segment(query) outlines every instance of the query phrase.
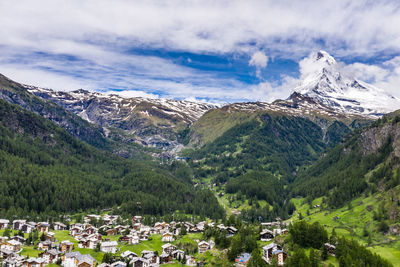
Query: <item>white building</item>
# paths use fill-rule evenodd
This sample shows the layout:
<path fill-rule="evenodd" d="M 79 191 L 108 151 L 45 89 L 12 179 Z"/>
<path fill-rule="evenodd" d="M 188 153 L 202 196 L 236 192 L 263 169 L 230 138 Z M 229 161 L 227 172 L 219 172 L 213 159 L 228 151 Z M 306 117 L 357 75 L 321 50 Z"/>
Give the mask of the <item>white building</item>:
<path fill-rule="evenodd" d="M 105 241 L 107 242 L 102 242 L 100 246 L 100 250 L 103 252 L 107 253 L 111 253 L 115 254 L 117 250 L 118 242 L 116 241 Z"/>

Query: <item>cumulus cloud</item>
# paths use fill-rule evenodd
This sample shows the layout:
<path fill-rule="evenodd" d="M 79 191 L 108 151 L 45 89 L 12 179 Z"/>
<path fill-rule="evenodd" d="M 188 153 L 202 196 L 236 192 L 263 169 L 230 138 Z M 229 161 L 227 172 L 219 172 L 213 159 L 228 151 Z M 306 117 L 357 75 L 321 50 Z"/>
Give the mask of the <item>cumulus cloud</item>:
<path fill-rule="evenodd" d="M 264 68 L 266 67 L 268 62 L 268 57 L 265 55 L 266 54 L 260 51 L 256 51 L 251 57 L 249 61 L 249 65 L 252 66 L 254 66 L 258 68 Z"/>
<path fill-rule="evenodd" d="M 265 68 L 267 65 L 268 61 L 268 57 L 263 52 L 259 51 L 255 52 L 255 54 L 254 52 L 249 61 L 249 66 L 255 66 L 256 68 L 256 74 L 258 78 L 261 78 L 261 69 Z"/>
<path fill-rule="evenodd" d="M 21 1 L 3 0 L 0 4 L 0 10 L 7 10 L 0 17 L 0 71 L 17 80 L 40 86 L 65 89 L 87 88 L 95 90 L 120 89 L 179 98 L 194 97 L 203 99 L 227 101 L 259 99 L 271 99 L 284 94 L 287 82 L 283 80 L 278 84 L 264 81 L 258 85 L 251 84 L 182 66 L 172 61 L 155 56 L 135 55 L 127 51 L 138 49 L 181 51 L 202 54 L 232 55 L 245 54 L 251 56 L 249 64 L 260 70 L 268 65 L 268 57 L 262 52 L 252 53 L 256 50 L 267 52 L 269 57 L 278 57 L 299 60 L 312 50 L 326 49 L 341 57 L 372 56 L 386 52 L 399 53 L 400 33 L 400 1 L 363 1 L 337 0 L 334 5 L 329 0 L 315 1 L 234 0 L 230 1 L 196 0 L 190 1 L 182 0 L 172 1 L 144 0 L 132 1 L 120 0 L 110 1 L 106 0 L 70 1 L 55 0 Z M 363 78 L 370 79 L 376 84 L 394 88 L 398 70 L 391 62 L 386 66 L 375 67 L 359 65 L 352 66 L 354 73 Z M 248 93 L 253 91 L 257 92 L 254 97 Z"/>

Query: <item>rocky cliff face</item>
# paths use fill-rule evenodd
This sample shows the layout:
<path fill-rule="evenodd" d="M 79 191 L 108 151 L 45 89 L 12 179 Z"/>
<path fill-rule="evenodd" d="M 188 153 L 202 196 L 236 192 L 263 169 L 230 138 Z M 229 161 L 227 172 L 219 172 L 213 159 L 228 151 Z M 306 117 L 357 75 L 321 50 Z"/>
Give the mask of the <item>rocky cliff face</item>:
<path fill-rule="evenodd" d="M 65 110 L 55 103 L 51 101 L 47 101 L 35 96 L 27 91 L 25 86 L 15 82 L 0 74 L 0 98 L 12 104 L 17 104 L 23 108 L 33 112 L 53 121 L 59 126 L 67 130 L 70 134 L 79 139 L 97 147 L 104 148 L 107 142 L 102 128 L 92 124 L 71 112 Z"/>
<path fill-rule="evenodd" d="M 107 95 L 83 90 L 79 90 L 71 92 L 57 92 L 52 90 L 33 87 L 29 87 L 29 91 L 39 97 L 55 102 L 86 120 L 104 128 L 115 128 L 123 130 L 127 134 L 131 136 L 136 143 L 146 146 L 170 150 L 176 149 L 179 145 L 180 134 L 205 113 L 205 112 L 216 107 L 212 105 L 185 101 L 180 101 L 164 99 L 128 98 L 121 97 L 117 95 Z"/>

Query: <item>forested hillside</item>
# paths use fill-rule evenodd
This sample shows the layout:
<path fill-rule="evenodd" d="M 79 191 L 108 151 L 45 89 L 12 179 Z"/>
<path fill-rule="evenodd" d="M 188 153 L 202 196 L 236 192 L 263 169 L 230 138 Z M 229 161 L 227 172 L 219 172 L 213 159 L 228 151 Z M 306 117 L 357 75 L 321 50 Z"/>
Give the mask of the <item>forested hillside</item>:
<path fill-rule="evenodd" d="M 121 206 L 121 212 L 161 215 L 177 210 L 190 214 L 220 218 L 223 212 L 213 194 L 207 190 L 195 190 L 189 182 L 182 178 L 182 171 L 179 166 L 161 167 L 156 162 L 127 160 L 97 149 L 74 138 L 66 131 L 50 121 L 0 99 L 0 208 L 0 217 L 6 217 L 19 216 L 23 217 L 44 214 L 57 216 L 61 213 L 74 212 L 91 208 L 105 208 L 115 206 Z"/>
<path fill-rule="evenodd" d="M 400 132 L 400 117 L 398 113 L 392 113 L 376 121 L 366 128 L 357 131 L 348 136 L 344 141 L 311 166 L 302 170 L 292 187 L 292 196 L 307 196 L 312 199 L 322 196 L 326 196 L 326 201 L 328 205 L 334 208 L 340 207 L 348 201 L 358 196 L 364 192 L 386 191 L 400 184 L 399 162 L 400 150 L 399 144 Z"/>

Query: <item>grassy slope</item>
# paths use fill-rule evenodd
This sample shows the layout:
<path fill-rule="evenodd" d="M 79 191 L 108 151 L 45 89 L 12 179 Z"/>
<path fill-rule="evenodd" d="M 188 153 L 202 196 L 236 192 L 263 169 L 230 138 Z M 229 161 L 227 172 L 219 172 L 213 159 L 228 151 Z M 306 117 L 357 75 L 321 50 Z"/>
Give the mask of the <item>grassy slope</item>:
<path fill-rule="evenodd" d="M 373 220 L 373 210 L 369 210 L 371 206 L 375 209 L 384 198 L 384 197 L 388 195 L 378 194 L 366 197 L 360 197 L 353 200 L 350 206 L 349 205 L 333 211 L 322 210 L 321 208 L 310 208 L 308 204 L 306 204 L 304 198 L 292 199 L 298 212 L 290 219 L 294 221 L 298 220 L 298 213 L 301 213 L 307 221 L 314 222 L 318 221 L 327 228 L 328 232 L 331 232 L 333 228 L 339 236 L 340 235 L 358 240 L 361 244 L 365 245 L 370 249 L 385 258 L 392 262 L 394 266 L 400 266 L 400 236 L 388 236 L 384 235 L 377 230 L 377 222 Z M 371 244 L 368 244 L 368 237 L 363 236 L 364 226 L 365 226 L 371 236 Z M 321 204 L 322 198 L 313 200 L 312 205 Z M 307 216 L 307 210 L 310 210 L 310 216 Z"/>

